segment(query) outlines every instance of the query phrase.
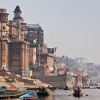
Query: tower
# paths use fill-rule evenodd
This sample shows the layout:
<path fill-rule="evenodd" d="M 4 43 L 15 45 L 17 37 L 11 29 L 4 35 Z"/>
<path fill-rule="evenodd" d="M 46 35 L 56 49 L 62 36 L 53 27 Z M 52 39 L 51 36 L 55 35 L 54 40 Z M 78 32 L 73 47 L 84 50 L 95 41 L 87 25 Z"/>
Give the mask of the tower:
<path fill-rule="evenodd" d="M 14 21 L 15 23 L 16 21 L 18 29 L 17 32 L 18 37 L 18 41 L 22 40 L 24 38 L 24 34 L 21 30 L 22 25 L 20 24 L 24 23 L 24 20 L 21 16 L 21 12 L 22 14 L 20 7 L 17 5 L 14 11 L 14 19 L 13 17 Z"/>
<path fill-rule="evenodd" d="M 6 11 L 6 9 L 0 9 L 0 68 L 3 69 L 7 69 L 8 65 L 8 42 L 7 44 L 8 38 L 9 29 L 8 22 L 8 15 L 9 15 Z"/>

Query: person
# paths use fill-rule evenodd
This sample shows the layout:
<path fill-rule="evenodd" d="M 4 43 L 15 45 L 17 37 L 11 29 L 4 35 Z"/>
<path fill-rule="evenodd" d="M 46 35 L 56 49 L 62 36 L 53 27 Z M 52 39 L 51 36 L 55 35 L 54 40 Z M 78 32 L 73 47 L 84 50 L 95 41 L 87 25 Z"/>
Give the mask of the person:
<path fill-rule="evenodd" d="M 73 90 L 76 95 L 78 92 L 78 88 L 75 86 L 74 88 L 73 86 Z"/>
<path fill-rule="evenodd" d="M 65 86 L 66 89 L 68 89 L 68 86 Z"/>
<path fill-rule="evenodd" d="M 79 95 L 81 91 L 79 85 L 78 88 L 78 93 Z"/>
<path fill-rule="evenodd" d="M 39 90 L 40 93 L 42 90 L 40 86 L 38 90 Z"/>
<path fill-rule="evenodd" d="M 50 88 L 50 85 L 48 85 L 48 88 Z"/>
<path fill-rule="evenodd" d="M 45 92 L 46 91 L 44 87 L 42 88 L 42 92 Z"/>

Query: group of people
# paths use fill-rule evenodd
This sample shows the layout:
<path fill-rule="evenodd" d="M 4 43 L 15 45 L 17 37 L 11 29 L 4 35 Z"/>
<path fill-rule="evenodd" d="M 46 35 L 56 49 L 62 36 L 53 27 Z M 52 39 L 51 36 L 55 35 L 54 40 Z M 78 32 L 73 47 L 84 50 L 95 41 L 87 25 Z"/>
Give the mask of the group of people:
<path fill-rule="evenodd" d="M 74 88 L 73 86 L 73 90 L 76 95 L 76 93 L 79 94 L 81 93 L 81 90 L 79 86 L 75 86 Z"/>
<path fill-rule="evenodd" d="M 38 91 L 39 89 L 39 92 L 45 92 L 46 91 L 45 87 L 39 87 Z"/>

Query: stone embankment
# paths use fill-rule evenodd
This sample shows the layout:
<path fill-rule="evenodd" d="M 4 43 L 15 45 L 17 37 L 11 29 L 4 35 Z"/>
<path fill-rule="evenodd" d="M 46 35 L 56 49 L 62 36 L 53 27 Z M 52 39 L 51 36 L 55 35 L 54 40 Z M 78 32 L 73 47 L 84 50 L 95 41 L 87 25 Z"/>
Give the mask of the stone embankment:
<path fill-rule="evenodd" d="M 6 86 L 7 88 L 16 87 L 16 88 L 25 87 L 37 88 L 41 86 L 48 87 L 48 85 L 50 86 L 52 85 L 44 83 L 38 79 L 34 79 L 27 77 L 21 77 L 21 76 L 17 74 L 13 74 L 10 72 L 0 72 L 0 86 Z"/>

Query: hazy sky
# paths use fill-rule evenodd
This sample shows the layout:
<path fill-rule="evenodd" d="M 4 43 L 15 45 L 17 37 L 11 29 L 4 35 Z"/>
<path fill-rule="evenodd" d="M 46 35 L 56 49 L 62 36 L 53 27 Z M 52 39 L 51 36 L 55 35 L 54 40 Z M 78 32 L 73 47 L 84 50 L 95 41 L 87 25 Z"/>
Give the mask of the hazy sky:
<path fill-rule="evenodd" d="M 25 22 L 32 24 L 39 23 L 42 27 L 44 31 L 45 41 L 45 42 L 48 46 L 49 47 L 57 47 L 57 55 L 59 56 L 66 55 L 70 57 L 71 58 L 79 57 L 83 57 L 87 59 L 87 63 L 88 62 L 100 63 L 100 0 L 0 0 L 0 8 L 6 8 L 8 13 L 10 14 L 8 19 L 12 19 L 13 17 L 13 12 L 16 6 L 19 5 L 22 11 L 22 16 L 25 20 Z"/>

